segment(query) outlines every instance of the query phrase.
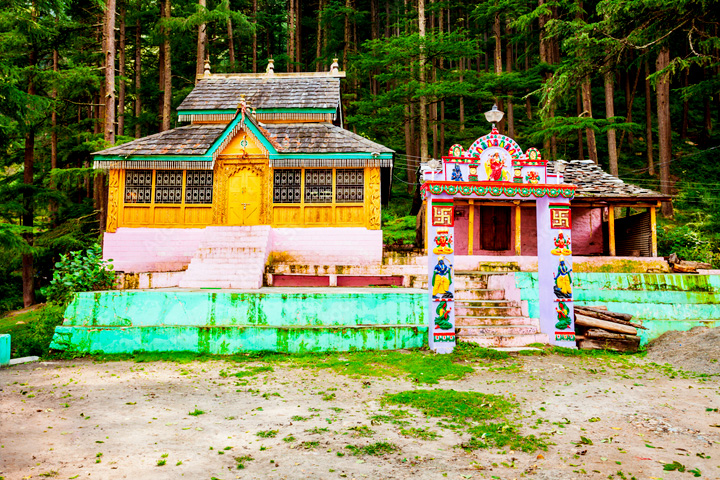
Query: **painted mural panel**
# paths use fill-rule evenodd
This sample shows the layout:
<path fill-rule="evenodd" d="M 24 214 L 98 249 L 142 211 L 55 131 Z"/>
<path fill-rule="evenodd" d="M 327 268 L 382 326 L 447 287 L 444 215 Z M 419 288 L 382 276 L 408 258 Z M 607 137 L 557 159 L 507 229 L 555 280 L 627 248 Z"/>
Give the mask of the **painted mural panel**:
<path fill-rule="evenodd" d="M 451 353 L 456 345 L 455 324 L 454 299 L 455 286 L 454 281 L 454 211 L 452 198 L 438 198 L 428 202 L 428 216 L 431 220 L 428 224 L 428 238 L 431 242 L 428 260 L 429 310 L 431 319 L 429 333 L 429 344 L 431 349 L 438 353 Z"/>

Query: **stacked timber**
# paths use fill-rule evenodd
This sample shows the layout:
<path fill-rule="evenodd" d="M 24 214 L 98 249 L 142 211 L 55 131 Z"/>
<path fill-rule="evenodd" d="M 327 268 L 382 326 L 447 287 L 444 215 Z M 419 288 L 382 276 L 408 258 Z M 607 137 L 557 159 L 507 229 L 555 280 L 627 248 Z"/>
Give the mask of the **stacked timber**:
<path fill-rule="evenodd" d="M 641 325 L 631 322 L 632 316 L 628 314 L 608 311 L 605 307 L 589 307 L 576 305 L 574 309 L 575 313 L 575 325 L 578 348 L 583 349 L 601 349 L 625 352 L 636 352 L 641 338 L 637 335 L 638 329 L 647 329 Z"/>
<path fill-rule="evenodd" d="M 672 267 L 672 271 L 675 273 L 698 273 L 698 269 L 710 269 L 712 268 L 711 264 L 704 262 L 690 261 L 680 260 L 677 255 L 673 253 L 668 258 L 668 262 Z"/>

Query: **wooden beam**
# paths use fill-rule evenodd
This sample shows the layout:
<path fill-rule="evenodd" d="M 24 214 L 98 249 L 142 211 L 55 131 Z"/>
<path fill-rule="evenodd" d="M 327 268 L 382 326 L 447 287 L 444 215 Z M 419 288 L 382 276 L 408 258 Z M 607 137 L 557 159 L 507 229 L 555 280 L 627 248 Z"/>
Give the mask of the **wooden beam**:
<path fill-rule="evenodd" d="M 651 234 L 651 248 L 653 257 L 658 257 L 657 244 L 657 226 L 656 211 L 656 207 L 650 207 L 650 212 Z"/>
<path fill-rule="evenodd" d="M 473 255 L 474 245 L 474 210 L 475 212 L 474 204 L 474 200 L 468 200 L 469 206 L 468 229 L 468 255 Z"/>
<path fill-rule="evenodd" d="M 614 223 L 615 223 L 614 207 L 610 206 L 612 207 L 608 207 L 608 222 L 609 244 L 609 256 L 616 256 L 615 231 L 615 227 Z"/>
<path fill-rule="evenodd" d="M 631 335 L 637 335 L 637 329 L 631 326 L 628 326 L 594 318 L 579 314 L 575 314 L 575 324 L 581 326 L 591 328 L 598 328 L 613 332 Z"/>
<path fill-rule="evenodd" d="M 521 256 L 521 208 L 519 204 L 515 204 L 515 256 Z"/>

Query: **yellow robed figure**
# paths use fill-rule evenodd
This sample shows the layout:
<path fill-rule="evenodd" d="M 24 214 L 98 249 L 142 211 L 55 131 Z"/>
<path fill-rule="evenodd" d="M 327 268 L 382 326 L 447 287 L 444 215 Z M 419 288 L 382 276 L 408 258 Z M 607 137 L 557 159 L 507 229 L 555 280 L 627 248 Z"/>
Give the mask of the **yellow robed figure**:
<path fill-rule="evenodd" d="M 438 262 L 434 269 L 432 278 L 433 294 L 433 298 L 452 298 L 452 294 L 450 291 L 450 286 L 452 282 L 452 265 L 446 265 L 444 257 L 438 257 Z"/>

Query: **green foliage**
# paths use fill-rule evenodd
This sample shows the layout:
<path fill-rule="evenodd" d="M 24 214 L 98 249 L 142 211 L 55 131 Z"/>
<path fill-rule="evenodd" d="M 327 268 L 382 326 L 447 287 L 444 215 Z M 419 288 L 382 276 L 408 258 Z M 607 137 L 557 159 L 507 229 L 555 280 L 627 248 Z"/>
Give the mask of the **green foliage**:
<path fill-rule="evenodd" d="M 515 421 L 518 414 L 519 404 L 502 396 L 472 392 L 460 392 L 453 390 L 439 390 L 418 390 L 401 392 L 396 394 L 386 394 L 383 398 L 383 404 L 397 404 L 416 408 L 428 417 L 438 417 L 449 420 L 449 423 L 438 423 L 443 427 L 468 431 L 471 435 L 471 439 L 460 446 L 470 450 L 480 448 L 503 447 L 530 452 L 540 449 L 547 449 L 547 443 L 533 435 L 523 436 L 518 432 L 519 428 Z"/>
<path fill-rule="evenodd" d="M 384 214 L 383 219 L 384 222 L 382 227 L 383 233 L 383 241 L 385 245 L 394 244 L 411 244 L 415 243 L 416 231 L 416 216 L 408 216 L 391 219 L 389 217 L 386 221 Z"/>
<path fill-rule="evenodd" d="M 13 334 L 12 343 L 15 357 L 34 356 L 42 356 L 47 354 L 56 327 L 62 324 L 65 307 L 64 305 L 49 304 L 36 311 L 36 318 L 28 321 L 22 330 L 18 330 L 18 334 Z"/>
<path fill-rule="evenodd" d="M 115 275 L 112 266 L 109 262 L 102 259 L 101 247 L 97 244 L 85 251 L 72 252 L 60 256 L 60 261 L 55 264 L 56 269 L 53 274 L 53 278 L 48 288 L 48 299 L 58 304 L 67 304 L 75 293 L 86 291 L 106 290 L 113 288 Z"/>
<path fill-rule="evenodd" d="M 362 446 L 349 445 L 345 448 L 351 451 L 352 455 L 359 456 L 369 455 L 372 456 L 380 456 L 398 452 L 401 448 L 390 442 L 386 442 L 378 442 Z"/>

